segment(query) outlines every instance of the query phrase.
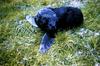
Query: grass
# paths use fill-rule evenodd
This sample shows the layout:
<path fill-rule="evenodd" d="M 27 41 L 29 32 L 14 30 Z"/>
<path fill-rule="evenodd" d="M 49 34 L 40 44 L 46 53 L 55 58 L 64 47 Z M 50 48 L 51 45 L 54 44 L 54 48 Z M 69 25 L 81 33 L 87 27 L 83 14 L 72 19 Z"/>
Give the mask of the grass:
<path fill-rule="evenodd" d="M 61 1 L 55 0 L 40 0 L 42 1 L 34 0 L 12 0 L 1 0 L 0 3 L 0 25 L 0 66 L 93 66 L 97 63 L 100 63 L 100 21 L 100 13 L 99 0 L 95 1 L 88 1 L 86 6 L 84 7 L 86 8 L 82 8 L 82 11 L 84 15 L 84 25 L 77 29 L 69 30 L 70 31 L 59 32 L 57 35 L 54 43 L 50 49 L 46 54 L 40 54 L 38 51 L 41 38 L 43 34 L 40 30 L 30 25 L 24 18 L 26 14 L 30 14 L 35 15 L 39 9 L 48 5 L 50 5 L 54 7 L 59 7 L 63 5 L 65 1 L 66 0 Z"/>

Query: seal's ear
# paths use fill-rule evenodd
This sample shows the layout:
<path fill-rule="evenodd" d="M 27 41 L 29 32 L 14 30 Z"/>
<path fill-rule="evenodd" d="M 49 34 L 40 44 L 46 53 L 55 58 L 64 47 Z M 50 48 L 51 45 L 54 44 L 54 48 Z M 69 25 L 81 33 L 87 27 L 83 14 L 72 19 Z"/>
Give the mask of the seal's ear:
<path fill-rule="evenodd" d="M 26 15 L 25 19 L 32 25 L 36 27 L 38 27 L 35 21 L 34 16 L 28 15 Z"/>

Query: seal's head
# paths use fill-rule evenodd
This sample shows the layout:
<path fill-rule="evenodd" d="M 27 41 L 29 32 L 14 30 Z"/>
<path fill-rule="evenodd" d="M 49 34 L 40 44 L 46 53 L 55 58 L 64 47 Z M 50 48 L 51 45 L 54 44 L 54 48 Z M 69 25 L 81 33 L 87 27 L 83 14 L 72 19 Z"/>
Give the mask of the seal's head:
<path fill-rule="evenodd" d="M 39 28 L 43 30 L 44 31 L 48 32 L 49 31 L 50 32 L 56 30 L 56 23 L 58 19 L 54 11 L 53 11 L 49 8 L 44 8 L 40 10 L 39 10 L 36 16 L 34 16 L 35 21 Z"/>

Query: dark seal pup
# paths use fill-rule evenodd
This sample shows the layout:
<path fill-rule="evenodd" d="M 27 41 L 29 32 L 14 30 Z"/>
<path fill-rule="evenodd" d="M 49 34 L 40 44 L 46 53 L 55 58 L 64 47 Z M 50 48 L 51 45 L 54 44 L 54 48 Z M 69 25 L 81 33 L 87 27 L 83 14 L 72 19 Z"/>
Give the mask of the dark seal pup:
<path fill-rule="evenodd" d="M 83 24 L 83 15 L 80 9 L 79 8 L 71 7 L 64 7 L 56 8 L 46 7 L 48 8 L 44 8 L 38 11 L 37 15 L 32 17 L 33 16 L 26 16 L 26 19 L 34 26 L 39 28 L 46 33 L 44 35 L 42 38 L 39 50 L 41 53 L 45 53 L 50 47 L 51 45 L 54 41 L 55 35 L 58 31 L 58 30 L 60 31 L 67 30 L 79 27 L 80 26 Z"/>

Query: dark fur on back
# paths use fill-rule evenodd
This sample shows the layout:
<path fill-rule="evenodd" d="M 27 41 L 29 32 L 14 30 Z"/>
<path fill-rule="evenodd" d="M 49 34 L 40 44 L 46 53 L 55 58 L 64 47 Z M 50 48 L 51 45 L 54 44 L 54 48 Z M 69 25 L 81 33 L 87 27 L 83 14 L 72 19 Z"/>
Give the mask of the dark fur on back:
<path fill-rule="evenodd" d="M 78 27 L 82 24 L 83 24 L 83 15 L 80 9 L 72 7 L 62 7 L 58 8 L 45 8 L 41 10 L 40 9 L 40 13 L 39 11 L 38 13 L 35 17 L 36 24 L 37 24 L 40 29 L 46 33 L 48 33 L 46 34 L 50 37 L 55 37 L 55 33 L 56 34 L 58 30 L 66 30 Z"/>
<path fill-rule="evenodd" d="M 52 9 L 56 14 L 59 20 L 58 19 L 58 24 L 57 25 L 58 29 L 69 29 L 73 28 L 78 27 L 83 23 L 83 16 L 81 10 L 77 8 L 71 7 L 60 7 L 62 8 L 58 8 Z"/>

